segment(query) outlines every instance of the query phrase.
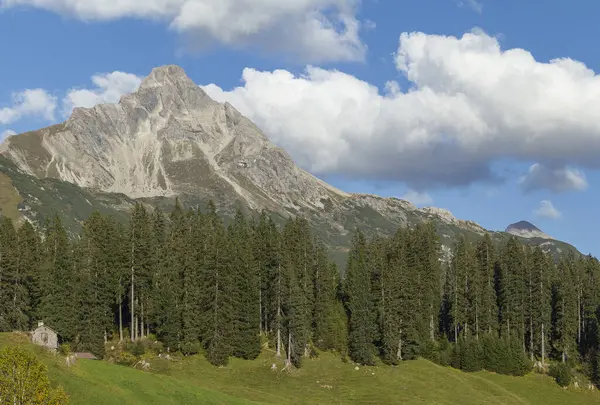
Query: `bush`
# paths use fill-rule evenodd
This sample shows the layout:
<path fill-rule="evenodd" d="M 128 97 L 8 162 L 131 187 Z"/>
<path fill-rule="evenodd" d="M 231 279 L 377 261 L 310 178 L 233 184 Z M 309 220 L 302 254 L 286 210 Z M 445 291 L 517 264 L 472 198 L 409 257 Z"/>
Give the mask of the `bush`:
<path fill-rule="evenodd" d="M 420 349 L 420 353 L 422 357 L 437 364 L 440 364 L 440 352 L 438 343 L 429 339 L 422 343 Z"/>
<path fill-rule="evenodd" d="M 439 364 L 443 366 L 450 366 L 452 363 L 453 354 L 454 350 L 453 349 L 453 345 L 449 342 L 447 338 L 443 337 L 441 341 L 439 347 Z"/>
<path fill-rule="evenodd" d="M 550 374 L 561 387 L 565 387 L 570 385 L 573 377 L 571 369 L 567 364 L 561 363 L 551 365 L 550 370 Z"/>
<path fill-rule="evenodd" d="M 71 350 L 70 344 L 66 343 L 64 343 L 60 345 L 59 352 L 63 355 L 67 356 L 71 354 L 72 351 Z"/>
<path fill-rule="evenodd" d="M 51 389 L 47 369 L 42 363 L 38 361 L 34 354 L 19 347 L 10 346 L 3 348 L 0 352 L 0 404 L 34 404 L 65 405 L 69 403 L 69 398 L 62 388 L 55 389 Z"/>
<path fill-rule="evenodd" d="M 446 339 L 441 340 L 438 351 L 439 361 L 440 365 L 449 366 L 468 372 L 479 371 L 483 369 L 500 374 L 519 376 L 524 375 L 531 371 L 533 366 L 531 362 L 524 351 L 520 341 L 515 339 L 509 341 L 492 336 L 484 336 L 478 340 L 473 339 L 452 344 Z"/>
<path fill-rule="evenodd" d="M 187 356 L 187 355 L 191 355 L 195 354 L 200 353 L 202 347 L 199 341 L 195 341 L 197 342 L 186 342 L 182 344 L 181 349 L 181 353 Z"/>
<path fill-rule="evenodd" d="M 515 339 L 510 341 L 488 336 L 483 339 L 483 367 L 489 371 L 508 375 L 521 376 L 526 374 L 532 370 L 532 364 L 523 350 L 521 343 Z"/>
<path fill-rule="evenodd" d="M 461 343 L 457 342 L 453 344 L 453 348 L 450 361 L 450 364 L 453 368 L 460 369 L 461 363 Z"/>
<path fill-rule="evenodd" d="M 144 342 L 137 340 L 132 346 L 131 344 L 130 353 L 137 357 L 141 356 L 146 353 L 146 348 L 143 343 Z"/>
<path fill-rule="evenodd" d="M 118 364 L 123 365 L 130 366 L 136 363 L 137 362 L 137 358 L 132 354 L 126 351 L 122 351 L 116 356 L 115 361 Z"/>
<path fill-rule="evenodd" d="M 482 345 L 476 340 L 470 340 L 461 343 L 460 360 L 460 369 L 467 372 L 472 372 L 481 371 L 484 367 L 484 355 Z"/>

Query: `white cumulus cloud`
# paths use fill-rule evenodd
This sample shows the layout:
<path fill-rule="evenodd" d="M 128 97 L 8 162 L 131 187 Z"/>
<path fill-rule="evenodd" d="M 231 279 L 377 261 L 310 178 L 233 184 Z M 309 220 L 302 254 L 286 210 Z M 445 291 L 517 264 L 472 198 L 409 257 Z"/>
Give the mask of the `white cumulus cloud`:
<path fill-rule="evenodd" d="M 561 217 L 562 213 L 555 207 L 551 201 L 547 200 L 541 200 L 538 208 L 534 210 L 534 214 L 538 216 L 547 218 L 552 219 L 557 219 Z"/>
<path fill-rule="evenodd" d="M 588 185 L 585 175 L 582 171 L 570 167 L 554 168 L 550 168 L 537 163 L 530 166 L 527 174 L 518 180 L 523 190 L 528 191 L 539 189 L 547 189 L 559 193 L 569 191 L 581 191 L 586 189 Z"/>
<path fill-rule="evenodd" d="M 408 190 L 405 194 L 400 197 L 401 199 L 406 200 L 418 206 L 428 205 L 433 203 L 433 199 L 428 193 L 424 192 L 420 192 L 413 190 Z"/>
<path fill-rule="evenodd" d="M 111 73 L 105 73 L 94 75 L 91 79 L 96 88 L 91 89 L 73 89 L 69 91 L 63 100 L 63 111 L 65 115 L 69 115 L 75 107 L 83 107 L 90 108 L 97 104 L 110 103 L 118 103 L 122 95 L 134 92 L 139 86 L 141 82 L 141 78 L 133 74 L 116 71 Z"/>
<path fill-rule="evenodd" d="M 0 0 L 0 8 L 19 7 L 35 7 L 78 18 L 87 21 L 101 21 L 134 18 L 165 21 L 174 31 L 190 35 L 200 42 L 215 42 L 231 46 L 259 45 L 267 49 L 289 52 L 307 61 L 363 60 L 366 48 L 360 37 L 361 24 L 356 15 L 361 0 L 143 0 L 121 0 L 117 1 L 101 0 Z"/>
<path fill-rule="evenodd" d="M 53 120 L 56 107 L 56 98 L 43 89 L 29 89 L 12 94 L 12 106 L 0 108 L 0 124 L 9 124 L 17 121 L 25 117 L 41 117 L 47 120 Z"/>
<path fill-rule="evenodd" d="M 215 99 L 230 102 L 259 125 L 277 143 L 288 150 L 306 168 L 318 174 L 342 173 L 356 177 L 406 181 L 412 188 L 421 189 L 436 186 L 457 186 L 497 179 L 489 164 L 506 158 L 526 162 L 538 162 L 541 167 L 559 168 L 555 174 L 573 189 L 581 188 L 582 174 L 566 168 L 572 166 L 595 169 L 600 167 L 600 121 L 596 118 L 600 105 L 600 77 L 582 63 L 568 58 L 556 59 L 546 62 L 536 60 L 530 52 L 517 48 L 503 50 L 498 39 L 479 30 L 475 30 L 460 37 L 427 34 L 419 32 L 401 34 L 395 60 L 397 68 L 412 84 L 405 92 L 394 82 L 388 82 L 384 90 L 343 72 L 308 66 L 301 76 L 285 70 L 263 71 L 247 68 L 242 73 L 243 86 L 224 90 L 213 84 L 202 87 Z M 545 188 L 557 188 L 546 182 Z"/>

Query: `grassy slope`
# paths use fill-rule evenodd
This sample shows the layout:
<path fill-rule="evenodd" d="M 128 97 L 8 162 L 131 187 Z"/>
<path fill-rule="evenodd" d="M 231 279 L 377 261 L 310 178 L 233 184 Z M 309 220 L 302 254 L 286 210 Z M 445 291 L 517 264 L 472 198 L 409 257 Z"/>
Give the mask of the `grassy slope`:
<path fill-rule="evenodd" d="M 332 355 L 322 354 L 319 359 L 307 361 L 304 367 L 289 374 L 271 371 L 272 353 L 265 353 L 255 361 L 232 360 L 230 366 L 223 368 L 212 367 L 200 356 L 177 362 L 171 362 L 163 374 L 148 373 L 99 361 L 79 360 L 76 366 L 67 369 L 60 357 L 55 357 L 36 351 L 48 366 L 53 383 L 62 385 L 71 396 L 72 404 L 242 404 L 253 403 L 276 404 L 444 404 L 545 404 L 596 404 L 600 402 L 600 394 L 583 390 L 576 392 L 562 390 L 549 377 L 533 374 L 523 377 L 511 377 L 482 372 L 469 374 L 421 360 L 405 362 L 397 367 L 361 367 L 355 371 L 354 365 L 344 363 Z M 14 334 L 0 334 L 0 345 L 15 343 Z"/>
<path fill-rule="evenodd" d="M 131 368 L 111 364 L 107 362 L 81 359 L 73 366 L 67 367 L 62 356 L 54 356 L 37 347 L 27 344 L 28 348 L 35 351 L 39 358 L 48 366 L 50 378 L 53 385 L 61 385 L 70 396 L 72 405 L 86 405 L 90 404 L 101 405 L 125 404 L 138 405 L 213 404 L 252 404 L 252 402 L 219 392 L 213 389 L 203 387 L 204 384 L 191 384 L 173 377 L 145 372 Z M 0 346 L 11 344 L 24 344 L 24 338 L 20 335 L 9 333 L 0 333 Z"/>

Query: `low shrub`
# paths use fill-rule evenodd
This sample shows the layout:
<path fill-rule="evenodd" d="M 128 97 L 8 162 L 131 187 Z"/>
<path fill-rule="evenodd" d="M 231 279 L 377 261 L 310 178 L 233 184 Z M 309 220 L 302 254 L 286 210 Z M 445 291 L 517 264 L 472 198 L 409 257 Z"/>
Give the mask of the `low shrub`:
<path fill-rule="evenodd" d="M 573 377 L 571 367 L 564 363 L 553 364 L 550 368 L 550 374 L 555 380 L 559 386 L 564 387 L 568 386 L 571 384 Z"/>
<path fill-rule="evenodd" d="M 64 343 L 60 345 L 59 350 L 60 354 L 67 356 L 71 354 L 72 353 L 71 348 L 69 343 Z"/>

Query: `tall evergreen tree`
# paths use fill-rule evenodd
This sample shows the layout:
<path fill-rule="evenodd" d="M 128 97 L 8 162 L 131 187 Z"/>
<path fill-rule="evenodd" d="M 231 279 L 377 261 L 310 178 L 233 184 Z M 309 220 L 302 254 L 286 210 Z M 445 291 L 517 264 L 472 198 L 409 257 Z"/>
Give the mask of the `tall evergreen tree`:
<path fill-rule="evenodd" d="M 41 280 L 40 268 L 41 256 L 40 239 L 32 225 L 28 222 L 24 222 L 18 231 L 18 273 L 15 279 L 15 287 L 13 298 L 13 313 L 12 317 L 14 328 L 20 330 L 28 329 L 33 326 L 36 318 L 36 309 L 38 308 L 42 291 L 40 286 Z"/>
<path fill-rule="evenodd" d="M 230 258 L 228 264 L 230 268 L 229 272 L 232 276 L 234 318 L 233 323 L 234 330 L 232 342 L 233 348 L 233 355 L 246 359 L 255 359 L 260 353 L 261 346 L 260 337 L 260 272 L 253 262 L 252 249 L 250 242 L 251 233 L 243 213 L 238 210 L 228 234 L 228 242 Z"/>
<path fill-rule="evenodd" d="M 347 265 L 345 285 L 346 304 L 349 315 L 349 331 L 348 336 L 349 354 L 353 361 L 371 366 L 375 361 L 374 356 L 375 352 L 374 341 L 376 329 L 376 321 L 371 292 L 371 282 L 369 270 L 367 266 L 367 245 L 365 237 L 360 230 L 357 230 L 353 237 Z"/>
<path fill-rule="evenodd" d="M 208 361 L 216 365 L 226 365 L 232 350 L 231 346 L 233 327 L 233 304 L 232 300 L 231 275 L 228 270 L 229 266 L 228 247 L 222 221 L 217 214 L 214 204 L 210 202 L 208 207 L 207 218 L 207 236 L 205 265 L 203 269 L 203 298 L 202 307 L 204 315 L 204 323 L 207 327 L 204 332 L 203 341 L 206 348 Z"/>
<path fill-rule="evenodd" d="M 41 278 L 41 295 L 39 309 L 37 313 L 39 319 L 57 331 L 62 338 L 67 341 L 73 341 L 76 336 L 78 316 L 77 290 L 75 261 L 73 259 L 73 254 L 67 233 L 59 217 L 55 215 L 48 223 L 46 227 L 46 233 L 43 245 L 44 259 L 42 270 L 44 274 Z"/>
<path fill-rule="evenodd" d="M 16 278 L 19 278 L 19 268 L 17 251 L 18 249 L 18 242 L 15 229 L 10 219 L 6 217 L 0 216 L 0 331 L 9 331 L 18 320 L 13 318 L 19 314 L 13 312 L 14 305 L 12 301 L 15 293 L 16 285 Z"/>
<path fill-rule="evenodd" d="M 553 298 L 553 336 L 554 348 L 558 352 L 563 363 L 569 358 L 575 358 L 577 355 L 577 335 L 579 310 L 578 306 L 577 293 L 576 275 L 577 270 L 575 257 L 572 254 L 561 258 L 558 265 L 558 270 L 554 278 L 552 294 Z"/>
<path fill-rule="evenodd" d="M 488 334 L 498 334 L 498 310 L 495 283 L 495 274 L 496 260 L 494 247 L 490 235 L 486 233 L 483 239 L 478 242 L 476 250 L 477 262 L 477 269 L 481 285 L 481 293 L 480 300 L 481 306 L 478 319 L 478 330 Z"/>

